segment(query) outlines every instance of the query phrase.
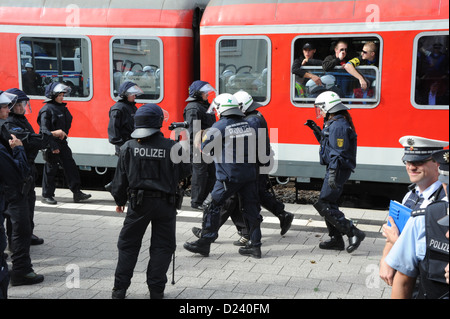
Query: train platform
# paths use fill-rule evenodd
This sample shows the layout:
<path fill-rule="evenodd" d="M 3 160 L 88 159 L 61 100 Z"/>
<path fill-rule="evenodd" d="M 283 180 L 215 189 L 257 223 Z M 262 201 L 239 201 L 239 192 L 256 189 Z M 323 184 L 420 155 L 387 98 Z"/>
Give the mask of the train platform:
<path fill-rule="evenodd" d="M 169 268 L 165 299 L 177 299 L 184 303 L 187 299 L 210 300 L 236 299 L 262 303 L 278 299 L 390 299 L 391 288 L 378 277 L 378 267 L 385 241 L 380 231 L 387 217 L 387 211 L 349 208 L 343 208 L 344 213 L 362 230 L 366 232 L 366 238 L 354 253 L 320 250 L 317 245 L 327 237 L 325 223 L 311 205 L 286 204 L 286 210 L 296 214 L 291 229 L 281 237 L 278 219 L 265 210 L 261 211 L 264 218 L 262 225 L 263 242 L 261 259 L 242 256 L 238 253 L 238 247 L 233 244 L 239 237 L 233 224 L 229 221 L 220 229 L 219 237 L 211 247 L 210 257 L 205 257 L 185 251 L 182 244 L 196 239 L 190 229 L 195 226 L 201 227 L 202 212 L 189 207 L 190 198 L 186 197 L 177 216 L 177 245 L 175 263 L 175 284 L 171 284 L 173 265 Z M 67 189 L 57 189 L 55 198 L 59 204 L 52 206 L 41 203 L 38 188 L 35 215 L 35 234 L 45 240 L 44 244 L 31 247 L 32 264 L 36 272 L 45 276 L 43 283 L 30 286 L 9 287 L 9 299 L 110 299 L 117 259 L 117 240 L 125 216 L 115 212 L 115 204 L 109 192 L 89 191 L 93 197 L 84 203 L 72 203 L 72 193 Z M 148 253 L 150 233 L 150 227 L 143 240 L 140 254 L 131 285 L 127 292 L 127 299 L 149 299 L 149 294 L 145 281 L 145 273 L 149 257 Z"/>

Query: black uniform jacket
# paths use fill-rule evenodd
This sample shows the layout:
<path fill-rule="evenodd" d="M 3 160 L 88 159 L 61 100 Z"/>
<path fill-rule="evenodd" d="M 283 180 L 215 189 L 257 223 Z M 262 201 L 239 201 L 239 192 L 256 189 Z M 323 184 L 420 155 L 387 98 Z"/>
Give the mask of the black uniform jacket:
<path fill-rule="evenodd" d="M 172 149 L 176 142 L 165 138 L 161 132 L 144 139 L 140 144 L 136 139 L 132 139 L 126 142 L 121 148 L 111 192 L 118 206 L 124 206 L 127 201 L 127 193 L 129 189 L 134 190 L 142 190 L 155 191 L 170 195 L 175 195 L 177 190 L 178 182 L 182 179 L 190 175 L 190 163 L 177 162 L 175 158 L 177 154 L 171 154 Z M 173 162 L 171 156 L 175 156 Z"/>

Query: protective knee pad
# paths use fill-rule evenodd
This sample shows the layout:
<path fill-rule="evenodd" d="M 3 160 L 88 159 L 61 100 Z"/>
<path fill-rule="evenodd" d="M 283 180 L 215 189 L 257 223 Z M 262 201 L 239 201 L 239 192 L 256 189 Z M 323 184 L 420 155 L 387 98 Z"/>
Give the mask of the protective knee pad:
<path fill-rule="evenodd" d="M 313 205 L 322 217 L 333 226 L 342 234 L 346 234 L 346 235 L 350 233 L 352 228 L 352 223 L 344 217 L 340 218 L 338 218 L 332 214 L 332 211 L 330 207 L 327 203 L 320 200 L 314 204 Z"/>

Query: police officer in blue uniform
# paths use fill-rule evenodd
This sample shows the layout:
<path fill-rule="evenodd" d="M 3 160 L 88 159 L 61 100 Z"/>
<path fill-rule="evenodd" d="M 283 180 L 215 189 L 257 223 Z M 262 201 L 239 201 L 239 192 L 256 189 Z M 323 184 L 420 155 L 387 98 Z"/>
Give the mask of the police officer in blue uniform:
<path fill-rule="evenodd" d="M 256 161 L 251 161 L 251 149 L 256 150 L 256 145 L 252 145 L 256 140 L 256 133 L 249 123 L 243 119 L 244 115 L 240 110 L 237 100 L 233 95 L 226 93 L 216 97 L 210 107 L 218 113 L 220 119 L 203 135 L 202 152 L 213 156 L 215 164 L 217 180 L 211 193 L 212 201 L 205 209 L 202 229 L 201 238 L 194 242 L 186 242 L 183 247 L 190 252 L 199 253 L 204 256 L 209 256 L 211 243 L 216 239 L 220 225 L 220 210 L 225 201 L 234 194 L 238 194 L 242 201 L 242 209 L 244 220 L 249 231 L 249 241 L 246 246 L 238 248 L 240 254 L 257 258 L 261 258 L 261 233 L 260 224 L 262 220 L 260 210 L 257 186 L 257 168 Z"/>
<path fill-rule="evenodd" d="M 81 182 L 78 168 L 73 158 L 71 149 L 68 145 L 67 138 L 61 139 L 53 137 L 50 141 L 49 146 L 44 152 L 44 157 L 45 161 L 43 173 L 42 188 L 42 202 L 46 204 L 56 205 L 57 201 L 53 198 L 56 186 L 55 180 L 60 163 L 63 168 L 70 189 L 73 193 L 73 199 L 76 203 L 90 198 L 91 194 L 86 194 L 81 191 Z M 58 82 L 53 82 L 46 87 L 45 95 L 48 99 L 39 112 L 37 122 L 40 127 L 40 134 L 45 134 L 50 135 L 52 131 L 60 129 L 68 135 L 71 127 L 73 117 L 63 101 L 64 95 L 70 93 L 71 89 L 67 86 Z"/>
<path fill-rule="evenodd" d="M 392 290 L 392 298 L 411 298 L 413 294 L 414 286 L 416 278 L 420 278 L 419 291 L 416 298 L 421 299 L 448 299 L 449 288 L 446 282 L 444 270 L 448 263 L 449 255 L 448 247 L 449 243 L 446 233 L 448 232 L 448 226 L 443 226 L 438 222 L 448 214 L 448 193 L 444 200 L 434 202 L 430 204 L 424 209 L 420 209 L 412 212 L 411 217 L 406 224 L 399 238 L 395 243 L 385 259 L 389 266 L 397 270 L 393 283 Z M 442 183 L 446 192 L 448 192 L 449 172 L 449 149 L 434 152 L 432 156 L 435 161 L 439 163 L 439 179 Z"/>
<path fill-rule="evenodd" d="M 120 213 L 124 211 L 124 207 L 129 200 L 128 211 L 118 241 L 119 254 L 112 294 L 112 299 L 123 299 L 130 284 L 134 269 L 139 253 L 143 236 L 150 222 L 152 223 L 152 230 L 150 252 L 150 257 L 147 270 L 147 282 L 152 300 L 163 298 L 165 286 L 167 279 L 166 273 L 176 246 L 175 234 L 177 193 L 178 182 L 190 174 L 190 164 L 171 160 L 171 150 L 177 142 L 165 138 L 160 131 L 165 117 L 163 110 L 157 104 L 145 104 L 136 111 L 135 118 L 135 129 L 131 135 L 132 139 L 126 142 L 121 148 L 115 175 L 111 187 L 111 192 L 117 205 L 116 211 Z"/>
<path fill-rule="evenodd" d="M 208 96 L 216 91 L 208 82 L 197 80 L 192 83 L 189 88 L 189 96 L 185 102 L 189 102 L 185 108 L 183 114 L 184 121 L 190 124 L 188 128 L 190 145 L 190 155 L 192 163 L 191 192 L 191 208 L 203 209 L 203 202 L 211 191 L 215 181 L 215 168 L 213 163 L 206 163 L 203 158 L 199 150 L 193 146 L 194 139 L 197 132 L 210 128 L 216 121 L 215 115 L 207 112 L 209 107 Z"/>
<path fill-rule="evenodd" d="M 258 150 L 258 160 L 260 167 L 260 172 L 258 175 L 258 191 L 260 204 L 279 219 L 281 228 L 280 235 L 284 235 L 290 229 L 294 216 L 293 214 L 285 211 L 285 205 L 275 197 L 272 193 L 268 191 L 268 186 L 270 182 L 268 172 L 273 160 L 273 152 L 270 146 L 269 129 L 266 121 L 263 115 L 257 109 L 263 105 L 254 101 L 251 95 L 244 91 L 237 91 L 234 95 L 239 103 L 241 110 L 246 115 L 244 119 L 250 123 L 252 127 L 255 127 L 264 131 L 264 138 L 258 135 L 258 147 L 261 147 L 265 151 Z"/>
<path fill-rule="evenodd" d="M 441 150 L 450 143 L 444 141 L 436 140 L 418 136 L 407 135 L 400 138 L 399 143 L 404 147 L 404 154 L 401 158 L 405 165 L 406 171 L 412 184 L 408 186 L 409 190 L 403 199 L 401 203 L 412 210 L 424 209 L 430 204 L 436 201 L 442 200 L 446 195 L 439 178 L 438 164 L 433 160 L 432 155 L 433 151 Z M 396 241 L 400 233 L 392 217 L 388 217 L 390 225 L 383 225 L 383 235 L 387 238 L 385 246 L 383 250 L 383 256 L 380 261 L 380 276 L 388 285 L 392 286 L 395 271 L 385 262 L 385 258 Z"/>
<path fill-rule="evenodd" d="M 322 249 L 344 250 L 345 246 L 342 235 L 347 235 L 349 240 L 349 244 L 346 249 L 349 254 L 357 249 L 365 237 L 365 233 L 355 227 L 351 221 L 345 218 L 345 215 L 339 210 L 338 201 L 343 191 L 344 184 L 348 180 L 356 165 L 357 135 L 350 115 L 347 110 L 350 109 L 342 103 L 340 97 L 335 93 L 331 91 L 321 93 L 316 99 L 315 102 L 316 113 L 318 117 L 324 117 L 324 126 L 322 131 L 311 119 L 306 123 L 312 130 L 320 142 L 320 163 L 326 166 L 326 173 L 318 202 L 313 205 L 322 217 L 324 217 L 329 232 L 330 240 L 320 243 L 319 246 Z"/>

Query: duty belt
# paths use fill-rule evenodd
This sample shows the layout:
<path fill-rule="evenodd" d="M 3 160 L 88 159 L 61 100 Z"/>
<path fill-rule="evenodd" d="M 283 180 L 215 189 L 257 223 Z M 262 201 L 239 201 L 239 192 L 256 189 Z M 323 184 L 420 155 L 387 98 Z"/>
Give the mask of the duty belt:
<path fill-rule="evenodd" d="M 163 192 L 159 191 L 143 190 L 139 190 L 131 189 L 129 192 L 129 198 L 133 209 L 140 207 L 142 204 L 143 198 L 160 198 L 166 200 L 170 204 L 175 204 L 176 202 L 176 195 Z"/>

